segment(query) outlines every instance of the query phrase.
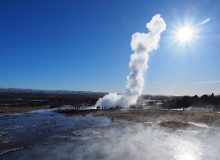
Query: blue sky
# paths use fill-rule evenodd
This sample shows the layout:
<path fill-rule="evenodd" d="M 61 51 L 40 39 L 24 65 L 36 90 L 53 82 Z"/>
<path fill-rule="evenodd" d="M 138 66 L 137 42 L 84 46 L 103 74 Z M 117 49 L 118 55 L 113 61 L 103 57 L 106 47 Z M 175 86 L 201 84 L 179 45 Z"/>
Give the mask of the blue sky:
<path fill-rule="evenodd" d="M 220 26 L 220 1 L 202 0 L 193 1 L 167 0 L 98 0 L 58 0 L 26 0 L 16 1 L 8 0 L 6 1 L 0 1 L 0 87 L 6 88 L 10 87 L 17 88 L 50 89 L 80 90 L 101 91 L 112 91 L 123 92 L 126 82 L 126 77 L 129 72 L 128 63 L 131 52 L 130 45 L 131 35 L 136 32 L 147 32 L 145 25 L 155 14 L 160 13 L 167 23 L 167 29 L 162 35 L 159 49 L 150 55 L 149 67 L 145 75 L 145 84 L 144 93 L 149 94 L 166 94 L 173 95 L 214 93 L 220 94 Z M 209 22 L 199 27 L 198 39 L 184 46 L 175 42 L 173 37 L 175 28 L 189 20 L 194 25 L 200 24 L 209 17 Z"/>

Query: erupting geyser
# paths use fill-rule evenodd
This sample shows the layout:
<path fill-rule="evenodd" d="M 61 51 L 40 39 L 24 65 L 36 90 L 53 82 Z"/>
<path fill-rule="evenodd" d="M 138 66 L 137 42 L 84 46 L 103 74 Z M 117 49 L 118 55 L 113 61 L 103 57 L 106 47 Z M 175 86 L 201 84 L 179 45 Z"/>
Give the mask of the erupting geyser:
<path fill-rule="evenodd" d="M 138 98 L 142 93 L 144 85 L 144 73 L 148 66 L 147 61 L 148 63 L 149 55 L 154 50 L 158 49 L 159 45 L 160 35 L 166 28 L 166 24 L 164 20 L 160 15 L 161 14 L 156 14 L 158 15 L 153 16 L 150 22 L 146 24 L 146 27 L 149 31 L 149 33 L 144 33 L 136 32 L 136 33 L 132 35 L 131 44 L 132 53 L 130 57 L 129 68 L 130 68 L 130 72 L 127 78 L 126 90 L 124 94 L 120 95 L 116 93 L 110 93 L 97 101 L 96 106 L 100 106 L 108 108 L 113 107 L 119 106 L 122 107 L 128 107 L 135 104 Z"/>

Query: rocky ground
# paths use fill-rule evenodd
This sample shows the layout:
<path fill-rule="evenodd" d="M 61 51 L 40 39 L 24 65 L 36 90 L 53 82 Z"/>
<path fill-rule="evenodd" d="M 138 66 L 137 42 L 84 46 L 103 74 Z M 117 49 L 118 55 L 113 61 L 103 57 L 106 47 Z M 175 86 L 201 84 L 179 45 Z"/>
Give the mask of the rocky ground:
<path fill-rule="evenodd" d="M 121 110 L 90 110 L 82 111 L 70 110 L 62 111 L 58 110 L 57 112 L 63 113 L 70 116 L 71 115 L 88 114 L 92 114 L 95 116 L 106 116 L 112 119 L 113 120 L 124 120 L 143 123 L 146 122 L 162 123 L 162 126 L 166 126 L 170 124 L 171 124 L 177 127 L 180 126 L 186 126 L 186 123 L 189 122 L 203 123 L 205 124 L 217 126 L 220 125 L 220 112 L 216 111 L 195 111 L 191 110 L 187 111 L 178 110 L 174 110 L 152 109 L 123 109 Z M 166 122 L 171 122 L 169 123 L 164 123 Z"/>
<path fill-rule="evenodd" d="M 69 110 L 51 109 L 43 109 L 30 112 L 13 114 L 4 114 L 0 116 L 0 154 L 3 154 L 12 151 L 30 147 L 52 144 L 72 142 L 80 138 L 84 138 L 87 136 L 92 136 L 94 132 L 90 132 L 96 129 L 103 129 L 108 130 L 113 124 L 117 126 L 121 125 L 121 127 L 129 123 L 136 124 L 142 124 L 145 126 L 157 126 L 170 130 L 184 130 L 189 128 L 198 130 L 201 128 L 219 127 L 220 123 L 220 113 L 217 111 L 187 111 L 173 110 L 151 109 L 132 109 L 110 110 L 99 110 L 93 109 L 83 110 L 67 109 Z"/>

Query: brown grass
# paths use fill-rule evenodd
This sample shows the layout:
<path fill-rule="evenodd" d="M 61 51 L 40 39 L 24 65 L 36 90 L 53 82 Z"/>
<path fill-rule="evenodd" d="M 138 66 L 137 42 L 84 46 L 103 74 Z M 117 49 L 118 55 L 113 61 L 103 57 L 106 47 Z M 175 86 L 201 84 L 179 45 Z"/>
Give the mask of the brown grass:
<path fill-rule="evenodd" d="M 9 107 L 0 107 L 0 114 L 4 114 L 19 113 L 30 112 L 30 111 L 38 109 L 46 109 L 49 107 L 47 106 L 14 106 L 16 107 L 11 106 Z"/>

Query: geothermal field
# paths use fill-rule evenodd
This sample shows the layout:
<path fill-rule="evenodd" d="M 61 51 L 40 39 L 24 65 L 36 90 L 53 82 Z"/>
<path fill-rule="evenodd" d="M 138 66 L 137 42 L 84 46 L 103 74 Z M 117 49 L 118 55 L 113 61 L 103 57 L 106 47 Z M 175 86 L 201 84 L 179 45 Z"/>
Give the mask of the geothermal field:
<path fill-rule="evenodd" d="M 94 104 L 99 98 L 103 97 L 104 93 L 72 92 L 35 91 L 31 90 L 7 90 L 3 89 L 1 93 L 0 138 L 0 159 L 8 160 L 49 159 L 59 160 L 62 159 L 69 159 L 84 160 L 89 159 L 93 160 L 100 159 L 113 160 L 117 159 L 158 160 L 164 159 L 171 160 L 203 160 L 207 159 L 218 160 L 220 149 L 220 111 L 219 107 L 220 101 L 220 97 L 211 95 L 206 97 L 208 99 L 215 99 L 218 105 L 208 105 L 211 101 L 207 100 L 203 105 L 186 107 L 177 107 L 172 105 L 175 100 L 180 106 L 185 97 L 143 96 L 138 101 L 138 105 L 128 108 L 113 108 L 97 109 Z M 198 102 L 203 100 L 204 97 L 198 97 Z M 194 99 L 193 96 L 188 98 Z"/>

